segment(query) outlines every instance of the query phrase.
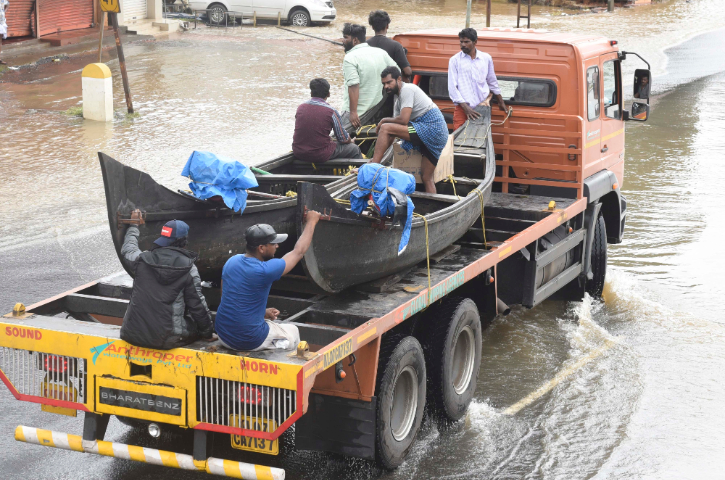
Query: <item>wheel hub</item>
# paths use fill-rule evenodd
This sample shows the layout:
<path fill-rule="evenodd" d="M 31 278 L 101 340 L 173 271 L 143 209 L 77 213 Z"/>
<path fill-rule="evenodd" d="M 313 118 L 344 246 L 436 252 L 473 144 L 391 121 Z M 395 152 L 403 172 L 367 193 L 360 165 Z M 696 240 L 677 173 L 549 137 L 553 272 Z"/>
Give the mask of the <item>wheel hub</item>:
<path fill-rule="evenodd" d="M 305 15 L 300 13 L 296 13 L 298 14 L 293 15 L 292 24 L 295 26 L 307 26 L 307 19 Z"/>
<path fill-rule="evenodd" d="M 211 12 L 211 21 L 214 23 L 219 23 L 223 20 L 224 14 L 223 10 L 216 8 L 218 9 L 213 9 Z"/>
<path fill-rule="evenodd" d="M 453 387 L 455 392 L 459 395 L 463 394 L 468 388 L 472 379 L 475 360 L 475 336 L 471 328 L 467 324 L 459 333 L 456 339 L 453 347 L 452 370 Z"/>
<path fill-rule="evenodd" d="M 418 392 L 419 386 L 417 373 L 411 366 L 407 366 L 401 371 L 396 380 L 393 392 L 393 398 L 391 408 L 390 421 L 393 438 L 397 441 L 403 441 L 408 435 L 414 423 L 416 415 L 418 403 Z"/>

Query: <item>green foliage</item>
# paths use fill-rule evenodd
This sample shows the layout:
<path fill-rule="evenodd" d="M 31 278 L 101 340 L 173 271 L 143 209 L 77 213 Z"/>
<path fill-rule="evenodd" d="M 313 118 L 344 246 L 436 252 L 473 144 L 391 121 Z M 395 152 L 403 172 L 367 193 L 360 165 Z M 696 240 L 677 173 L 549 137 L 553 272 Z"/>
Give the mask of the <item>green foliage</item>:
<path fill-rule="evenodd" d="M 81 106 L 74 106 L 63 112 L 65 115 L 77 117 L 82 117 L 83 115 L 83 107 Z"/>

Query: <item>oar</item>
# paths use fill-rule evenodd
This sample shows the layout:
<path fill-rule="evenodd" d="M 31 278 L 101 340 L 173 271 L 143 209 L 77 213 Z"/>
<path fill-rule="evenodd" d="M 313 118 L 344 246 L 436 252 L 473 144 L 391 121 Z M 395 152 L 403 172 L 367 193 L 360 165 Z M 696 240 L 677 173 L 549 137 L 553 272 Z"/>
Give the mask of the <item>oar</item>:
<path fill-rule="evenodd" d="M 342 46 L 344 45 L 340 42 L 332 40 L 303 33 L 293 30 L 278 26 L 276 28 L 280 29 L 297 34 L 309 37 L 320 40 L 326 41 L 332 43 L 336 45 Z"/>
<path fill-rule="evenodd" d="M 262 175 L 270 175 L 272 174 L 268 172 L 253 166 L 248 167 L 255 173 Z"/>
<path fill-rule="evenodd" d="M 276 199 L 281 199 L 286 198 L 288 197 L 278 195 L 261 192 L 251 191 L 253 190 L 247 190 L 248 195 L 255 196 L 263 198 Z"/>

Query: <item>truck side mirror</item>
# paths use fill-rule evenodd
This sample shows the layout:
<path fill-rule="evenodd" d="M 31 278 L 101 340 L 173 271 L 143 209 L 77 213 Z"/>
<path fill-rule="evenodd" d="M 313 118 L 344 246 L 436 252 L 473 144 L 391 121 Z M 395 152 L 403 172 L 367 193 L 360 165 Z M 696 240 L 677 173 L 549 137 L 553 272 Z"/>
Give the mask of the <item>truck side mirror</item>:
<path fill-rule="evenodd" d="M 650 109 L 650 106 L 646 103 L 637 102 L 633 102 L 631 106 L 631 112 L 624 112 L 624 120 L 645 122 L 648 118 Z"/>
<path fill-rule="evenodd" d="M 650 96 L 651 80 L 651 72 L 647 69 L 635 69 L 634 82 L 633 95 L 635 99 L 645 100 L 649 103 L 648 101 Z"/>

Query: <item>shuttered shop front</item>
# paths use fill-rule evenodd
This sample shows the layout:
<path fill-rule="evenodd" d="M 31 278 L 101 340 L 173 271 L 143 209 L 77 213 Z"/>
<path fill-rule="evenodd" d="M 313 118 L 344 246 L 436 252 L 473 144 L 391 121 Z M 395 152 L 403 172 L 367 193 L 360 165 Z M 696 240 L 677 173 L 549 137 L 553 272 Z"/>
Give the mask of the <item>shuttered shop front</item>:
<path fill-rule="evenodd" d="M 33 28 L 35 0 L 11 0 L 6 11 L 6 21 L 8 29 L 8 37 L 12 37 L 29 36 L 34 34 L 34 26 Z"/>
<path fill-rule="evenodd" d="M 92 27 L 94 23 L 94 15 L 93 0 L 39 0 L 40 36 L 66 31 L 82 29 Z"/>
<path fill-rule="evenodd" d="M 147 0 L 123 0 L 121 4 L 121 9 L 122 7 L 124 21 L 127 23 L 130 21 L 143 19 L 147 18 Z"/>

